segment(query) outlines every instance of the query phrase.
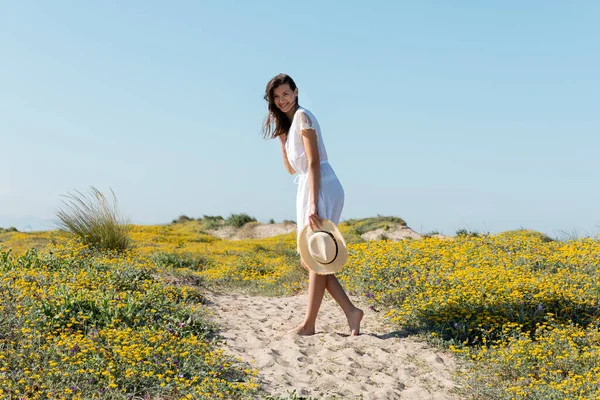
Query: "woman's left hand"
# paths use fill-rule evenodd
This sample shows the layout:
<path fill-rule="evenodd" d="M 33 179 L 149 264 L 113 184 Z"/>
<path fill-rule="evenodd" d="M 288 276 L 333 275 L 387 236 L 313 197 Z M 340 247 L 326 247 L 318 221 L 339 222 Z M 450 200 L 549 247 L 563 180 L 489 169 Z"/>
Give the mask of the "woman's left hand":
<path fill-rule="evenodd" d="M 309 217 L 308 218 L 311 229 L 314 231 L 321 228 L 322 224 L 322 220 L 320 216 L 318 215 L 317 208 L 316 206 L 311 206 L 309 213 Z"/>

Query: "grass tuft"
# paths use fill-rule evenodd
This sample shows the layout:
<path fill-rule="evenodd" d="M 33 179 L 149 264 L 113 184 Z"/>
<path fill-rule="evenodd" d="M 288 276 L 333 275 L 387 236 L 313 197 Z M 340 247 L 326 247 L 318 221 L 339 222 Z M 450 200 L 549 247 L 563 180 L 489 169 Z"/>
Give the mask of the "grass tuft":
<path fill-rule="evenodd" d="M 239 228 L 243 227 L 246 224 L 252 222 L 257 222 L 256 218 L 250 216 L 244 213 L 240 213 L 242 214 L 232 214 L 227 218 L 226 223 L 227 225 Z"/>
<path fill-rule="evenodd" d="M 100 250 L 108 250 L 123 251 L 129 248 L 130 244 L 129 232 L 131 227 L 128 222 L 122 218 L 117 209 L 117 199 L 112 189 L 113 201 L 112 206 L 100 191 L 91 186 L 89 198 L 78 191 L 66 195 L 67 200 L 63 201 L 63 206 L 56 214 L 59 220 L 58 225 L 60 229 L 70 232 L 79 238 L 85 244 Z"/>

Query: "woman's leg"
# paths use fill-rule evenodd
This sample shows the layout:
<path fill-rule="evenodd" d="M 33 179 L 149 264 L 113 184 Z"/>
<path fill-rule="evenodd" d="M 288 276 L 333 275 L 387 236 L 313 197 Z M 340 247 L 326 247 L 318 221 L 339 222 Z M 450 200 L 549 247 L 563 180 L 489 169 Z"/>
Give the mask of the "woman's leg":
<path fill-rule="evenodd" d="M 296 328 L 296 333 L 303 335 L 311 335 L 315 333 L 317 315 L 322 301 L 327 281 L 327 277 L 323 275 L 319 275 L 314 272 L 309 270 L 309 277 L 308 300 L 306 315 L 302 324 Z"/>
<path fill-rule="evenodd" d="M 302 259 L 301 264 L 310 273 L 309 290 L 309 298 L 307 312 L 305 320 L 299 329 L 305 326 L 314 332 L 316 318 L 321 302 L 324 291 L 321 295 L 317 306 L 311 290 L 311 285 L 316 288 L 317 284 L 313 284 L 313 275 L 319 278 L 325 278 L 325 287 L 333 298 L 336 300 L 343 310 L 348 320 L 352 336 L 358 335 L 360 331 L 360 325 L 363 315 L 363 311 L 354 306 L 348 297 L 338 280 L 334 275 L 325 275 L 327 276 L 318 275 L 310 270 L 306 265 Z M 316 306 L 316 311 L 312 309 Z"/>
<path fill-rule="evenodd" d="M 332 297 L 336 300 L 343 310 L 347 318 L 351 332 L 351 336 L 357 336 L 360 332 L 360 324 L 364 314 L 362 310 L 354 306 L 335 275 L 327 275 L 326 287 Z"/>
<path fill-rule="evenodd" d="M 343 288 L 335 276 L 336 275 L 331 274 L 326 276 L 327 280 L 326 287 L 330 294 L 338 303 L 344 311 L 346 315 L 350 314 L 356 307 L 352 303 L 345 292 Z"/>

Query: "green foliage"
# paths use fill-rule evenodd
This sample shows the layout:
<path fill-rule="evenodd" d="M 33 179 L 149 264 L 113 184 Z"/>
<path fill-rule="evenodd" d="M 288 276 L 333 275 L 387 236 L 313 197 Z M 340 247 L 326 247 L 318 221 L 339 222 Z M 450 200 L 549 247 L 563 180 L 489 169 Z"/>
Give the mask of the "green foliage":
<path fill-rule="evenodd" d="M 227 225 L 232 226 L 238 228 L 240 228 L 246 224 L 252 222 L 257 222 L 256 218 L 252 217 L 251 217 L 245 213 L 240 213 L 242 214 L 232 214 L 227 218 L 226 223 Z"/>
<path fill-rule="evenodd" d="M 479 235 L 479 233 L 478 232 L 470 231 L 466 229 L 463 228 L 456 231 L 456 236 L 471 237 L 478 237 Z"/>
<path fill-rule="evenodd" d="M 221 216 L 210 216 L 204 215 L 201 221 L 203 225 L 204 229 L 211 230 L 220 228 L 225 222 L 224 218 Z"/>
<path fill-rule="evenodd" d="M 185 215 L 180 215 L 178 218 L 173 220 L 172 223 L 183 223 L 187 222 L 194 221 L 194 218 L 191 218 Z"/>
<path fill-rule="evenodd" d="M 222 221 L 225 219 L 221 216 L 212 216 L 204 215 L 202 219 L 206 221 Z"/>
<path fill-rule="evenodd" d="M 18 232 L 17 228 L 16 228 L 12 226 L 10 227 L 5 229 L 0 227 L 0 233 L 1 233 Z"/>
<path fill-rule="evenodd" d="M 91 195 L 88 199 L 79 190 L 74 194 L 69 193 L 65 197 L 69 200 L 63 201 L 63 207 L 56 214 L 59 220 L 59 228 L 74 234 L 85 244 L 100 250 L 111 250 L 122 251 L 127 249 L 130 245 L 130 240 L 129 236 L 130 226 L 120 215 L 117 209 L 117 200 L 112 189 L 113 205 L 109 203 L 103 194 L 95 188 L 91 187 Z"/>
<path fill-rule="evenodd" d="M 209 256 L 202 254 L 190 255 L 192 254 L 180 254 L 160 252 L 154 254 L 150 257 L 151 261 L 157 266 L 161 268 L 186 268 L 197 271 L 213 265 L 213 261 Z"/>
<path fill-rule="evenodd" d="M 378 240 L 383 241 L 388 241 L 390 240 L 388 236 L 384 234 L 381 234 L 378 236 Z"/>

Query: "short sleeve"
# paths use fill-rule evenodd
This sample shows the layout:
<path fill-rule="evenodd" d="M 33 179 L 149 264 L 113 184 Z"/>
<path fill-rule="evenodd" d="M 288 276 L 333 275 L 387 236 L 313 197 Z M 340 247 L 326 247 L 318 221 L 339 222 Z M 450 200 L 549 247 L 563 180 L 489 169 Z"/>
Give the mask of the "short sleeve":
<path fill-rule="evenodd" d="M 304 112 L 300 112 L 299 115 L 299 131 L 305 130 L 307 129 L 311 129 L 315 130 L 312 119 L 310 118 L 308 114 Z"/>

